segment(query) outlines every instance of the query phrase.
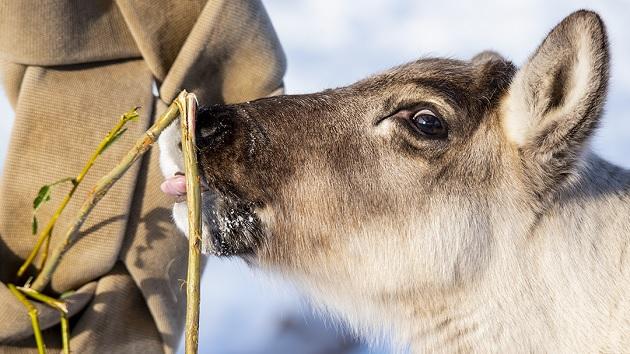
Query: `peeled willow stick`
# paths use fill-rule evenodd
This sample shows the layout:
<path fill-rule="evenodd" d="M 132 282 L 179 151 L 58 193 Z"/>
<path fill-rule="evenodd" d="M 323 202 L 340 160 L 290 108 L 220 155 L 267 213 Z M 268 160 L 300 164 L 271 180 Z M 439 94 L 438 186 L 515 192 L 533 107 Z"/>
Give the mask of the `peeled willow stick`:
<path fill-rule="evenodd" d="M 200 180 L 198 169 L 195 139 L 195 129 L 197 106 L 197 100 L 195 94 L 189 94 L 184 91 L 178 96 L 176 102 L 180 110 L 181 136 L 184 159 L 187 193 L 189 249 L 186 285 L 187 302 L 185 328 L 185 354 L 196 354 L 198 350 L 199 317 L 200 303 L 200 273 L 201 251 L 201 226 L 200 203 L 201 199 Z"/>
<path fill-rule="evenodd" d="M 167 109 L 144 134 L 141 138 L 138 139 L 133 147 L 115 168 L 97 182 L 90 192 L 82 205 L 71 226 L 64 236 L 63 241 L 58 244 L 52 252 L 47 261 L 39 273 L 30 287 L 40 292 L 48 285 L 53 273 L 56 269 L 64 255 L 78 238 L 81 228 L 88 216 L 95 206 L 140 156 L 142 156 L 157 140 L 162 131 L 172 123 L 178 116 L 178 105 L 174 102 Z"/>

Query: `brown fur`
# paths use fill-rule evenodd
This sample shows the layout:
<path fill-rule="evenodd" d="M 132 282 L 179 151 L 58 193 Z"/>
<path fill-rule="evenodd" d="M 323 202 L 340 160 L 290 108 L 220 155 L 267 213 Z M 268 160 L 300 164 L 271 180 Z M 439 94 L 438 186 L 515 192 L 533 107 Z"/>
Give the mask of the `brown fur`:
<path fill-rule="evenodd" d="M 213 230 L 211 252 L 222 255 L 238 254 L 260 266 L 284 273 L 309 290 L 317 302 L 346 319 L 358 331 L 369 336 L 389 330 L 400 343 L 409 343 L 415 352 L 628 352 L 630 345 L 630 269 L 627 262 L 630 227 L 630 173 L 606 163 L 589 152 L 587 142 L 599 122 L 608 82 L 608 47 L 604 25 L 595 13 L 580 10 L 561 21 L 521 70 L 494 52 L 484 52 L 469 61 L 429 58 L 402 65 L 349 86 L 307 95 L 273 97 L 235 105 L 211 107 L 200 112 L 198 138 L 200 166 L 211 192 L 206 196 L 206 227 Z M 420 133 L 410 120 L 414 113 L 426 107 L 441 117 L 448 128 L 447 138 L 431 138 Z"/>

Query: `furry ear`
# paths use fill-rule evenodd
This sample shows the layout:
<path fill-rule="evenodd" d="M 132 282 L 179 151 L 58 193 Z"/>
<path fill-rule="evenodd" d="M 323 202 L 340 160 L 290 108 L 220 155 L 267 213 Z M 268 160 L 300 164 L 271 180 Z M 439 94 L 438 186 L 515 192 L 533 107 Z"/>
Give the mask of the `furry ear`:
<path fill-rule="evenodd" d="M 478 90 L 478 97 L 481 98 L 481 105 L 487 108 L 491 106 L 494 107 L 498 101 L 504 94 L 510 83 L 514 75 L 516 69 L 513 63 L 494 51 L 484 51 L 472 57 L 471 62 L 476 73 L 476 86 Z"/>
<path fill-rule="evenodd" d="M 494 51 L 490 50 L 486 50 L 481 52 L 476 55 L 471 59 L 471 63 L 475 65 L 478 65 L 486 63 L 495 61 L 497 62 L 506 61 L 506 59 L 498 53 Z"/>
<path fill-rule="evenodd" d="M 503 125 L 509 140 L 517 146 L 525 162 L 538 171 L 537 176 L 543 184 L 557 183 L 561 177 L 570 174 L 583 149 L 586 141 L 598 124 L 607 91 L 609 60 L 607 38 L 603 22 L 595 12 L 580 10 L 568 16 L 552 30 L 525 65 L 516 73 L 502 106 Z"/>

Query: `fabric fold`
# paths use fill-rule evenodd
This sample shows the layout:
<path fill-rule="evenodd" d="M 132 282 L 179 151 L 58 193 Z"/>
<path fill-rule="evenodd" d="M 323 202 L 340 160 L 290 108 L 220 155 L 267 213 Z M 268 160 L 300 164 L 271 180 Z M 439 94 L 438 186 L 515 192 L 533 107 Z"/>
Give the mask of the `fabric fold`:
<path fill-rule="evenodd" d="M 87 2 L 78 0 L 22 0 L 0 2 L 0 70 L 7 94 L 15 110 L 15 121 L 0 185 L 0 282 L 14 282 L 15 272 L 35 243 L 36 236 L 31 235 L 32 201 L 40 186 L 59 179 L 76 175 L 99 142 L 124 112 L 135 106 L 141 105 L 140 120 L 130 123 L 124 136 L 101 156 L 60 219 L 53 233 L 52 247 L 58 244 L 88 191 L 98 179 L 111 169 L 182 88 L 197 93 L 202 104 L 244 101 L 279 92 L 285 68 L 285 59 L 268 17 L 260 1 L 157 0 L 149 2 L 101 0 Z M 186 241 L 170 221 L 171 201 L 160 192 L 161 175 L 158 162 L 158 151 L 154 148 L 129 170 L 93 211 L 82 231 L 81 238 L 65 256 L 51 281 L 51 290 L 56 293 L 91 285 L 92 301 L 77 302 L 73 318 L 72 350 L 95 352 L 106 346 L 111 353 L 124 352 L 174 352 L 181 336 L 185 304 L 185 292 L 180 289 L 180 280 L 185 278 L 187 256 Z M 35 352 L 29 318 L 0 283 L 0 320 L 11 324 L 10 328 L 0 325 L 0 352 Z M 53 193 L 53 200 L 37 212 L 40 220 L 48 220 L 69 186 L 60 186 Z M 57 343 L 54 316 L 42 309 L 46 327 L 45 336 L 54 348 Z M 161 98 L 153 97 L 152 86 L 155 81 L 160 88 Z"/>

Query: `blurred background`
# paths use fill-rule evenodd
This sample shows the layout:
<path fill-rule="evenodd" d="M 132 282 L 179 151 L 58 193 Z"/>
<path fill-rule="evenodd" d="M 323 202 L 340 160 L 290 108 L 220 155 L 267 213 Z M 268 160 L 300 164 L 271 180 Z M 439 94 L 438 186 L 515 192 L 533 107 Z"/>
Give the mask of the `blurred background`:
<path fill-rule="evenodd" d="M 287 93 L 305 93 L 348 84 L 368 75 L 423 56 L 443 56 L 466 59 L 485 49 L 494 49 L 520 66 L 553 26 L 574 10 L 588 8 L 600 12 L 608 28 L 612 57 L 612 72 L 607 107 L 602 126 L 593 143 L 593 149 L 609 161 L 630 168 L 630 67 L 630 2 L 626 0 L 570 1 L 527 0 L 509 1 L 495 0 L 467 2 L 452 0 L 429 1 L 404 0 L 339 1 L 334 0 L 263 0 L 284 48 L 288 61 L 288 70 L 285 80 Z M 200 340 L 200 353 L 267 353 L 271 354 L 294 353 L 390 353 L 386 340 L 370 346 L 356 341 L 344 333 L 342 325 L 313 310 L 297 290 L 277 279 L 250 269 L 241 261 L 210 258 L 204 274 L 202 288 L 202 314 Z M 13 113 L 0 87 L 0 171 L 6 153 L 13 117 Z"/>

